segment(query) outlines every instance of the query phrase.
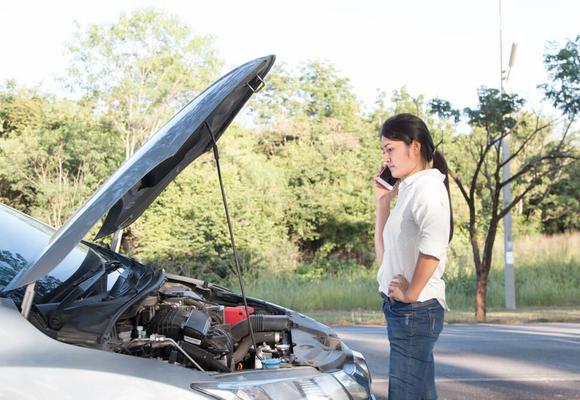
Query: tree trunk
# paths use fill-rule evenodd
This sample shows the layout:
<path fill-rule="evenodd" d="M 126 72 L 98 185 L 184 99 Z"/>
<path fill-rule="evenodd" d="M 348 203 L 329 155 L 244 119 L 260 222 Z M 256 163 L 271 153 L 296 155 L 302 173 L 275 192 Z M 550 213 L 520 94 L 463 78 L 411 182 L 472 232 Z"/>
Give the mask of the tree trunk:
<path fill-rule="evenodd" d="M 484 322 L 486 319 L 486 300 L 488 279 L 491 266 L 494 241 L 497 233 L 497 229 L 499 221 L 494 218 L 491 222 L 486 239 L 483 252 L 483 256 L 478 270 L 477 268 L 476 300 L 476 307 L 475 314 L 477 322 Z"/>
<path fill-rule="evenodd" d="M 477 321 L 485 321 L 486 313 L 486 300 L 487 278 L 483 264 L 483 261 L 480 253 L 479 240 L 477 232 L 477 227 L 475 221 L 475 212 L 473 211 L 474 207 L 471 207 L 469 232 L 470 234 L 470 241 L 472 249 L 474 262 L 476 273 L 476 303 L 475 301 L 476 308 L 475 313 Z"/>
<path fill-rule="evenodd" d="M 486 299 L 488 278 L 488 274 L 483 271 L 477 271 L 476 296 L 476 307 L 475 314 L 477 322 L 485 322 L 486 318 Z"/>

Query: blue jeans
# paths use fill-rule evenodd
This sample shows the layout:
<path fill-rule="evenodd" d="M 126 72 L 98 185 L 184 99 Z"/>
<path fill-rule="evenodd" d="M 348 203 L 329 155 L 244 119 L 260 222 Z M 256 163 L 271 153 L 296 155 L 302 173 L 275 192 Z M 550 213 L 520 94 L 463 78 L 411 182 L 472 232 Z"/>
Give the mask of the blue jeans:
<path fill-rule="evenodd" d="M 443 328 L 444 309 L 436 299 L 408 304 L 399 302 L 390 303 L 383 294 L 383 310 L 387 323 L 387 331 L 390 344 L 390 356 L 388 400 L 437 400 L 433 351 L 434 346 Z"/>

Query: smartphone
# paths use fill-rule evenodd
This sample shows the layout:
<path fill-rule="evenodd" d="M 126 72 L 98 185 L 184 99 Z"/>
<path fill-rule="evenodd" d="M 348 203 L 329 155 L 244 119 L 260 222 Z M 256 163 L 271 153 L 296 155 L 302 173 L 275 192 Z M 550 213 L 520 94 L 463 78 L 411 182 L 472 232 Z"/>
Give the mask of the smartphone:
<path fill-rule="evenodd" d="M 389 167 L 385 166 L 378 177 L 377 176 L 377 181 L 389 190 L 392 190 L 398 179 L 398 178 L 393 177 L 391 173 Z"/>

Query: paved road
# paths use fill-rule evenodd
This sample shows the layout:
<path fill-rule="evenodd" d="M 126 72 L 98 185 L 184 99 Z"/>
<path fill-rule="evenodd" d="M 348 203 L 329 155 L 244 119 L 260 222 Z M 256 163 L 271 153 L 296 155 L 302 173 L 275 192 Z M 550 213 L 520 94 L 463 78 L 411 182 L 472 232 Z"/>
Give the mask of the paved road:
<path fill-rule="evenodd" d="M 436 377 L 439 398 L 452 400 L 477 399 L 522 399 L 529 400 L 560 399 L 580 399 L 580 323 L 547 323 L 542 324 L 508 325 L 446 325 L 435 349 Z M 358 326 L 340 327 L 333 327 L 342 339 L 352 348 L 361 352 L 365 355 L 373 377 L 373 391 L 378 399 L 385 399 L 388 380 L 388 344 L 385 327 L 371 326 Z"/>

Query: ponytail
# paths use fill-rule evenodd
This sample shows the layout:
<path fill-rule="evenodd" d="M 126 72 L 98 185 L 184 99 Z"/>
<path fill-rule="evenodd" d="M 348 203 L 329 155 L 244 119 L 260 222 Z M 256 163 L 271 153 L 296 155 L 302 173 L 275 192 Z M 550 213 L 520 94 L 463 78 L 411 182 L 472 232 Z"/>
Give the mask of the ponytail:
<path fill-rule="evenodd" d="M 437 169 L 445 176 L 444 183 L 448 194 L 449 200 L 450 222 L 450 231 L 449 240 L 450 242 L 453 236 L 454 226 L 453 213 L 449 183 L 449 170 L 448 165 L 443 155 L 440 151 L 434 150 L 433 153 L 433 168 Z"/>

